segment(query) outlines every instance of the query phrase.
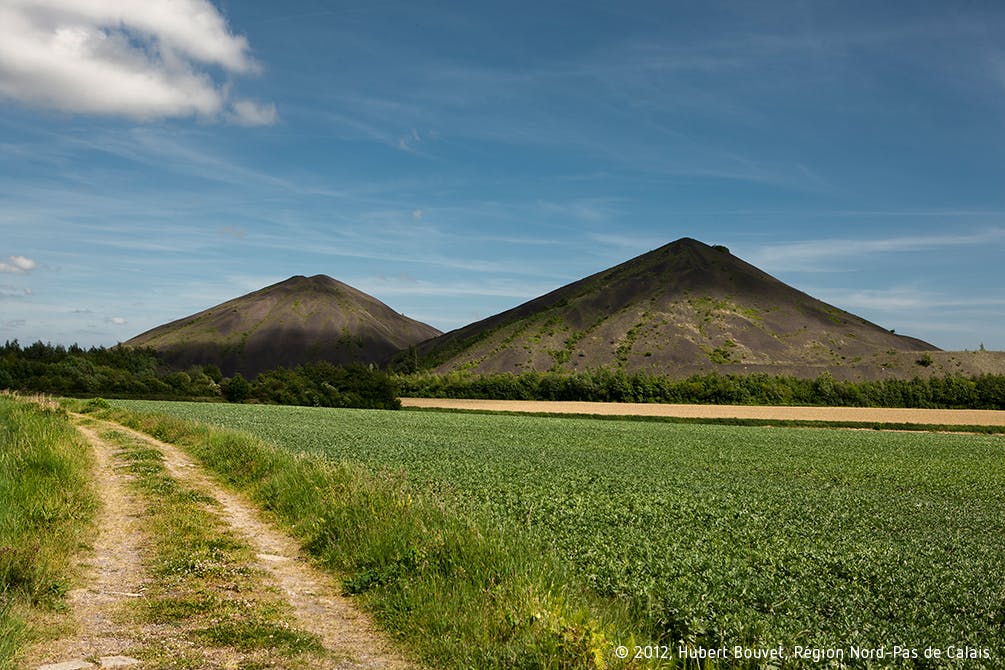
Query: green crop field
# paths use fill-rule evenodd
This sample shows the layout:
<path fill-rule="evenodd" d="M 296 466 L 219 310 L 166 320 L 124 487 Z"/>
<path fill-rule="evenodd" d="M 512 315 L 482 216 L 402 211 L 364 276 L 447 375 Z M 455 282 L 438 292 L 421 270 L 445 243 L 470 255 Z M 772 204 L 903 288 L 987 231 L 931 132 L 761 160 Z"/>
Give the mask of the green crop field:
<path fill-rule="evenodd" d="M 786 655 L 847 653 L 935 655 L 966 658 L 978 668 L 1005 665 L 1005 441 L 997 436 L 696 425 L 405 411 L 334 410 L 292 407 L 117 401 L 118 406 L 179 416 L 251 433 L 286 449 L 359 465 L 408 485 L 415 496 L 436 501 L 452 514 L 473 518 L 501 533 L 525 534 L 567 563 L 603 604 L 627 609 L 638 627 L 638 640 L 697 649 L 784 648 Z"/>

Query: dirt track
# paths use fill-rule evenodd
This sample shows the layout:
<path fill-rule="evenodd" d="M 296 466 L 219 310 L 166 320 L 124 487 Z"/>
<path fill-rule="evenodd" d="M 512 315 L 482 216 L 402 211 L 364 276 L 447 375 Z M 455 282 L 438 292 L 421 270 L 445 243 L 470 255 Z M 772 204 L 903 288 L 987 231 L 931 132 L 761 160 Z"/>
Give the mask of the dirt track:
<path fill-rule="evenodd" d="M 160 451 L 164 455 L 166 468 L 173 478 L 208 494 L 217 501 L 221 515 L 230 526 L 256 549 L 259 561 L 257 568 L 267 575 L 293 607 L 296 617 L 304 629 L 318 635 L 327 649 L 334 650 L 356 660 L 340 664 L 339 668 L 401 670 L 414 667 L 391 650 L 391 645 L 378 630 L 371 618 L 341 593 L 334 580 L 311 565 L 302 554 L 297 541 L 265 520 L 258 508 L 239 494 L 226 490 L 213 479 L 192 459 L 175 446 L 119 424 L 109 424 Z"/>
<path fill-rule="evenodd" d="M 875 423 L 948 425 L 959 426 L 1005 426 L 1005 411 L 991 410 L 941 410 L 886 408 L 758 406 L 657 404 L 649 403 L 616 403 L 553 401 L 511 401 L 489 400 L 402 398 L 402 406 L 409 407 L 549 413 L 692 418 L 722 418 L 829 421 Z"/>
<path fill-rule="evenodd" d="M 186 664 L 199 657 L 199 669 L 216 670 L 238 667 L 286 668 L 303 666 L 266 647 L 267 663 L 252 650 L 226 648 L 219 644 L 193 642 L 178 619 L 152 622 L 137 619 L 138 611 L 129 604 L 147 598 L 147 585 L 156 578 L 149 572 L 148 538 L 143 535 L 141 520 L 150 501 L 128 485 L 133 478 L 118 446 L 101 435 L 101 430 L 112 430 L 129 436 L 147 448 L 159 451 L 169 477 L 212 501 L 206 506 L 257 553 L 255 563 L 240 567 L 256 577 L 223 597 L 228 599 L 281 598 L 291 606 L 301 630 L 319 637 L 326 653 L 312 668 L 339 670 L 404 670 L 415 666 L 399 654 L 388 637 L 378 630 L 371 617 L 343 595 L 334 578 L 318 570 L 303 556 L 296 541 L 265 518 L 256 507 L 240 495 L 227 490 L 177 447 L 112 422 L 98 422 L 76 415 L 78 427 L 92 447 L 96 459 L 95 487 L 102 500 L 92 555 L 82 569 L 84 585 L 70 593 L 68 601 L 75 627 L 71 626 L 64 637 L 36 645 L 28 654 L 25 667 L 41 670 L 71 670 L 103 667 L 176 667 L 169 659 L 146 662 L 123 654 L 146 648 L 169 650 L 165 655 L 187 654 Z M 206 585 L 204 593 L 212 593 L 212 587 Z"/>

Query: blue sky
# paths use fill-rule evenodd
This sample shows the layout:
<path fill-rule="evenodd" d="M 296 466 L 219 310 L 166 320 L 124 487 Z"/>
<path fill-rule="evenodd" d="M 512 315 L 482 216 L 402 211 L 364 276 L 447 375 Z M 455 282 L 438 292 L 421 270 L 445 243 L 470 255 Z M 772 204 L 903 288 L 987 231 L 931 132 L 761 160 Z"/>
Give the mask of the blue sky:
<path fill-rule="evenodd" d="M 177 0 L 0 0 L 0 339 L 110 345 L 155 326 L 297 274 L 328 274 L 376 296 L 400 312 L 450 331 L 683 236 L 722 245 L 785 282 L 880 324 L 947 349 L 1005 348 L 1005 4 L 990 2 L 502 2 Z"/>

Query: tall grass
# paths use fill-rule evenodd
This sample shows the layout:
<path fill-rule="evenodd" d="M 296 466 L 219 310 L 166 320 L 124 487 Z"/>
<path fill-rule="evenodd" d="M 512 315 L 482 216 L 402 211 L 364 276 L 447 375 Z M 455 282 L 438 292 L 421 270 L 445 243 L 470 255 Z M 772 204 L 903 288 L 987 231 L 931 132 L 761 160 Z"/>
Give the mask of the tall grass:
<path fill-rule="evenodd" d="M 210 469 L 270 511 L 299 537 L 307 549 L 324 565 L 344 577 L 343 587 L 374 612 L 379 622 L 434 668 L 611 668 L 623 665 L 612 653 L 616 643 L 630 644 L 634 638 L 627 614 L 606 600 L 602 604 L 581 587 L 559 559 L 528 538 L 507 528 L 486 526 L 456 517 L 432 499 L 425 499 L 393 474 L 380 478 L 362 468 L 278 449 L 252 437 L 177 418 L 116 410 L 101 410 L 98 414 L 184 447 Z"/>
<path fill-rule="evenodd" d="M 91 482 L 92 463 L 88 446 L 71 424 L 66 412 L 50 401 L 42 399 L 27 400 L 0 394 L 0 668 L 12 667 L 24 646 L 36 633 L 34 624 L 42 613 L 60 608 L 68 591 L 71 577 L 70 557 L 78 550 L 93 519 L 97 503 Z"/>

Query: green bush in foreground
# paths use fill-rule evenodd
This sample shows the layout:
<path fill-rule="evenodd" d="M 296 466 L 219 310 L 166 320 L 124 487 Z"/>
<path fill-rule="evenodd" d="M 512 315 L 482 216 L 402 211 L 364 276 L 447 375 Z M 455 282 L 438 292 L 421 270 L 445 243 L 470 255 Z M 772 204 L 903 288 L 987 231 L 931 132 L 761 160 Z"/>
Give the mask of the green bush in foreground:
<path fill-rule="evenodd" d="M 419 496 L 399 475 L 377 476 L 364 468 L 278 449 L 252 437 L 177 418 L 117 410 L 98 414 L 186 448 L 212 470 L 274 514 L 298 536 L 311 554 L 344 578 L 344 591 L 359 597 L 384 626 L 435 668 L 621 668 L 612 653 L 615 644 L 633 641 L 627 622 L 616 609 L 592 607 L 593 599 L 567 571 L 565 566 L 529 539 L 496 526 L 479 524 L 454 515 L 434 500 Z"/>
<path fill-rule="evenodd" d="M 0 667 L 9 667 L 32 634 L 31 622 L 39 613 L 59 607 L 69 587 L 69 557 L 79 548 L 96 509 L 96 500 L 90 482 L 91 463 L 87 446 L 61 409 L 52 404 L 32 404 L 5 394 L 0 397 Z"/>

